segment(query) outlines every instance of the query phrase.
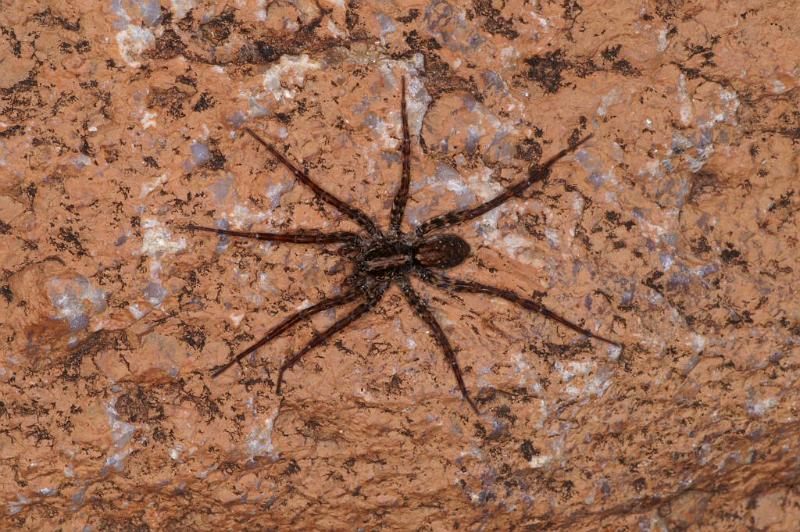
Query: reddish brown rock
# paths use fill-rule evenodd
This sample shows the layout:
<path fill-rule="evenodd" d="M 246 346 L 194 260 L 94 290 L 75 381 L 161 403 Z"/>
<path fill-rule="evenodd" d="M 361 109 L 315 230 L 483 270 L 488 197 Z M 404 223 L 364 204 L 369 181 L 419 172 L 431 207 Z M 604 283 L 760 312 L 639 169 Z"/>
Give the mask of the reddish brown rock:
<path fill-rule="evenodd" d="M 374 529 L 721 529 L 792 530 L 798 520 L 798 374 L 800 335 L 798 236 L 800 114 L 798 14 L 790 3 L 614 2 L 429 1 L 423 2 L 77 2 L 17 2 L 0 14 L 0 496 L 0 529 Z M 318 200 L 240 128 L 251 127 L 306 167 L 326 189 L 387 224 L 400 173 L 400 76 L 407 80 L 412 179 L 405 231 L 437 214 L 491 198 L 542 160 L 591 133 L 592 140 L 555 166 L 547 182 L 455 231 L 471 244 L 472 256 L 451 274 L 523 292 L 588 329 L 626 344 L 623 353 L 495 298 L 444 292 L 414 281 L 453 344 L 481 416 L 467 407 L 433 338 L 393 287 L 373 312 L 286 372 L 282 397 L 274 392 L 279 364 L 350 307 L 318 315 L 215 379 L 209 371 L 251 344 L 285 316 L 336 291 L 352 266 L 330 248 L 237 241 L 184 230 L 185 223 L 270 231 L 310 228 L 354 230 L 354 224 Z"/>

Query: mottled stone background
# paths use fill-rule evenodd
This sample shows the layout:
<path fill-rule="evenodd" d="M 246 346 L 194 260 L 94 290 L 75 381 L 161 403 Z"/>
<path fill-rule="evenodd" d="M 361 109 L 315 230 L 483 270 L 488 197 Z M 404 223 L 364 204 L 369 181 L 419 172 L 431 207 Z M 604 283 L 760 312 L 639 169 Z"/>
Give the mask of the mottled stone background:
<path fill-rule="evenodd" d="M 800 342 L 798 144 L 800 140 L 800 14 L 796 1 L 380 0 L 91 0 L 11 2 L 0 15 L 0 528 L 53 530 L 244 529 L 575 530 L 792 529 L 800 519 L 798 393 Z M 420 287 L 454 344 L 482 416 L 468 410 L 434 341 L 394 288 L 374 312 L 288 372 L 283 397 L 274 395 L 277 366 L 346 309 L 322 314 L 215 380 L 207 370 L 242 350 L 288 313 L 335 292 L 349 268 L 330 248 L 239 242 L 181 230 L 184 222 L 279 231 L 297 227 L 354 228 L 338 212 L 321 204 L 239 128 L 246 124 L 281 146 L 329 189 L 385 222 L 399 176 L 400 75 L 408 79 L 413 181 L 406 228 L 447 209 L 474 204 L 525 175 L 528 167 L 591 132 L 595 138 L 556 166 L 548 182 L 460 229 L 474 255 L 452 274 L 517 290 L 627 347 L 621 353 L 499 300 Z"/>

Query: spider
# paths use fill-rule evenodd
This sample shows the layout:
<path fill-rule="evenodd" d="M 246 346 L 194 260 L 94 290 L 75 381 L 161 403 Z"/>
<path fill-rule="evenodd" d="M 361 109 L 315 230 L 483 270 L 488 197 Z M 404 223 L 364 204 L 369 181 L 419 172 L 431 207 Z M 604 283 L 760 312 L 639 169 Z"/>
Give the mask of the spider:
<path fill-rule="evenodd" d="M 372 218 L 359 209 L 323 189 L 304 169 L 247 126 L 243 130 L 259 143 L 322 201 L 332 206 L 361 227 L 361 233 L 347 231 L 325 232 L 314 229 L 306 229 L 285 233 L 253 232 L 221 229 L 188 224 L 185 229 L 266 241 L 302 244 L 342 244 L 341 253 L 353 261 L 352 271 L 345 281 L 340 295 L 326 297 L 314 304 L 292 314 L 269 330 L 264 337 L 225 363 L 212 368 L 212 376 L 216 377 L 297 324 L 323 311 L 354 302 L 359 304 L 283 361 L 277 374 L 276 394 L 280 394 L 284 374 L 313 349 L 323 344 L 373 309 L 393 283 L 398 285 L 407 302 L 430 330 L 451 368 L 463 398 L 477 415 L 481 414 L 466 387 L 454 348 L 427 304 L 412 287 L 409 276 L 416 276 L 426 283 L 449 292 L 479 293 L 501 298 L 561 324 L 578 333 L 620 348 L 621 344 L 596 334 L 552 311 L 540 303 L 509 290 L 472 281 L 453 278 L 441 272 L 465 262 L 471 251 L 469 244 L 457 234 L 438 232 L 474 219 L 498 207 L 547 177 L 553 165 L 591 138 L 591 134 L 552 156 L 540 165 L 531 165 L 528 177 L 513 184 L 493 198 L 479 205 L 464 209 L 458 209 L 430 218 L 407 234 L 400 229 L 409 196 L 411 144 L 406 104 L 406 81 L 404 76 L 401 80 L 402 164 L 401 180 L 393 201 L 388 232 L 382 231 Z"/>

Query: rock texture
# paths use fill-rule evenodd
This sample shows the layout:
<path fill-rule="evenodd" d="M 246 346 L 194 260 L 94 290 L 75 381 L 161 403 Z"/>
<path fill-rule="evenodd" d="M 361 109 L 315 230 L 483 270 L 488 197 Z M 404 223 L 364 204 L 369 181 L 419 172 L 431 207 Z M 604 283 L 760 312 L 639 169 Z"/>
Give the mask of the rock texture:
<path fill-rule="evenodd" d="M 800 278 L 798 162 L 800 135 L 800 12 L 793 1 L 402 1 L 127 0 L 13 1 L 0 12 L 0 506 L 0 528 L 37 530 L 258 529 L 560 530 L 791 529 L 800 521 L 799 458 Z M 336 291 L 350 268 L 330 247 L 262 244 L 184 231 L 183 223 L 278 231 L 294 228 L 354 229 L 352 224 L 318 201 L 240 128 L 254 128 L 304 164 L 325 187 L 386 223 L 400 172 L 400 76 L 406 76 L 413 156 L 407 229 L 438 213 L 484 200 L 526 174 L 530 166 L 591 132 L 594 139 L 555 167 L 549 181 L 456 231 L 472 244 L 473 256 L 451 274 L 514 289 L 627 346 L 622 353 L 498 300 L 420 287 L 455 346 L 482 415 L 470 412 L 431 336 L 394 288 L 373 313 L 288 371 L 283 396 L 274 394 L 277 367 L 344 310 L 321 314 L 214 380 L 208 370 L 251 344 L 283 316 Z"/>

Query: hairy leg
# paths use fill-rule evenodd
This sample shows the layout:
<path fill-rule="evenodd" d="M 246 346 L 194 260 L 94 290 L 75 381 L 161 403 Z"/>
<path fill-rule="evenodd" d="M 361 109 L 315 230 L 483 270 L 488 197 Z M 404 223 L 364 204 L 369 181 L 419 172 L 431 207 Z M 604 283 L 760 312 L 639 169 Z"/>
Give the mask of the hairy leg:
<path fill-rule="evenodd" d="M 458 292 L 482 293 L 501 298 L 544 316 L 569 328 L 574 331 L 617 347 L 622 348 L 622 344 L 591 332 L 580 326 L 555 313 L 536 301 L 521 296 L 512 291 L 475 282 L 455 279 L 449 277 L 441 273 L 426 269 L 418 268 L 416 273 L 425 281 L 437 287 Z"/>
<path fill-rule="evenodd" d="M 291 315 L 279 324 L 272 328 L 263 338 L 240 353 L 227 362 L 212 369 L 212 376 L 215 377 L 219 375 L 251 353 L 268 343 L 300 321 L 328 309 L 346 304 L 361 297 L 361 293 L 353 290 L 342 295 L 324 299 L 316 304 L 301 310 Z"/>
<path fill-rule="evenodd" d="M 398 282 L 405 297 L 410 305 L 431 330 L 435 339 L 442 349 L 446 358 L 449 363 L 454 374 L 462 395 L 476 414 L 480 415 L 477 406 L 470 397 L 464 382 L 462 372 L 459 365 L 454 351 L 445 333 L 435 318 L 425 302 L 421 299 L 413 289 L 409 280 L 405 277 L 400 277 Z"/>
<path fill-rule="evenodd" d="M 325 190 L 312 180 L 306 172 L 295 165 L 283 154 L 276 149 L 273 145 L 266 141 L 249 128 L 242 128 L 247 133 L 266 148 L 272 155 L 295 175 L 295 177 L 312 190 L 318 198 L 331 205 L 361 226 L 371 235 L 377 237 L 382 236 L 382 232 L 378 228 L 372 219 L 367 216 L 364 212 L 357 208 L 348 204 Z"/>
<path fill-rule="evenodd" d="M 510 186 L 497 196 L 476 207 L 454 210 L 427 220 L 417 227 L 416 232 L 417 237 L 421 237 L 431 231 L 453 225 L 462 223 L 482 215 L 501 205 L 510 199 L 520 194 L 534 183 L 546 178 L 552 166 L 559 160 L 575 150 L 581 145 L 590 139 L 593 135 L 588 135 L 573 145 L 562 150 L 550 158 L 543 164 L 531 168 L 528 178 Z"/>
<path fill-rule="evenodd" d="M 328 233 L 321 232 L 316 230 L 302 230 L 286 233 L 252 232 L 229 230 L 199 226 L 193 224 L 189 224 L 183 227 L 188 230 L 204 231 L 218 234 L 267 241 L 295 243 L 304 243 L 321 244 L 347 242 L 350 243 L 356 242 L 361 239 L 358 234 L 344 231 Z"/>
<path fill-rule="evenodd" d="M 404 75 L 401 82 L 401 106 L 402 128 L 403 138 L 401 147 L 402 167 L 401 181 L 400 186 L 395 195 L 391 213 L 390 232 L 393 236 L 399 234 L 406 204 L 408 200 L 410 179 L 410 159 L 411 155 L 409 126 L 408 121 L 406 105 L 406 80 Z"/>
<path fill-rule="evenodd" d="M 287 358 L 279 369 L 276 387 L 276 393 L 280 394 L 282 383 L 284 373 L 300 360 L 303 356 L 316 347 L 322 344 L 332 337 L 336 333 L 341 331 L 354 322 L 359 318 L 374 308 L 380 300 L 385 292 L 387 285 L 383 285 L 374 292 L 367 296 L 368 300 L 362 303 L 311 340 L 299 351 Z"/>

